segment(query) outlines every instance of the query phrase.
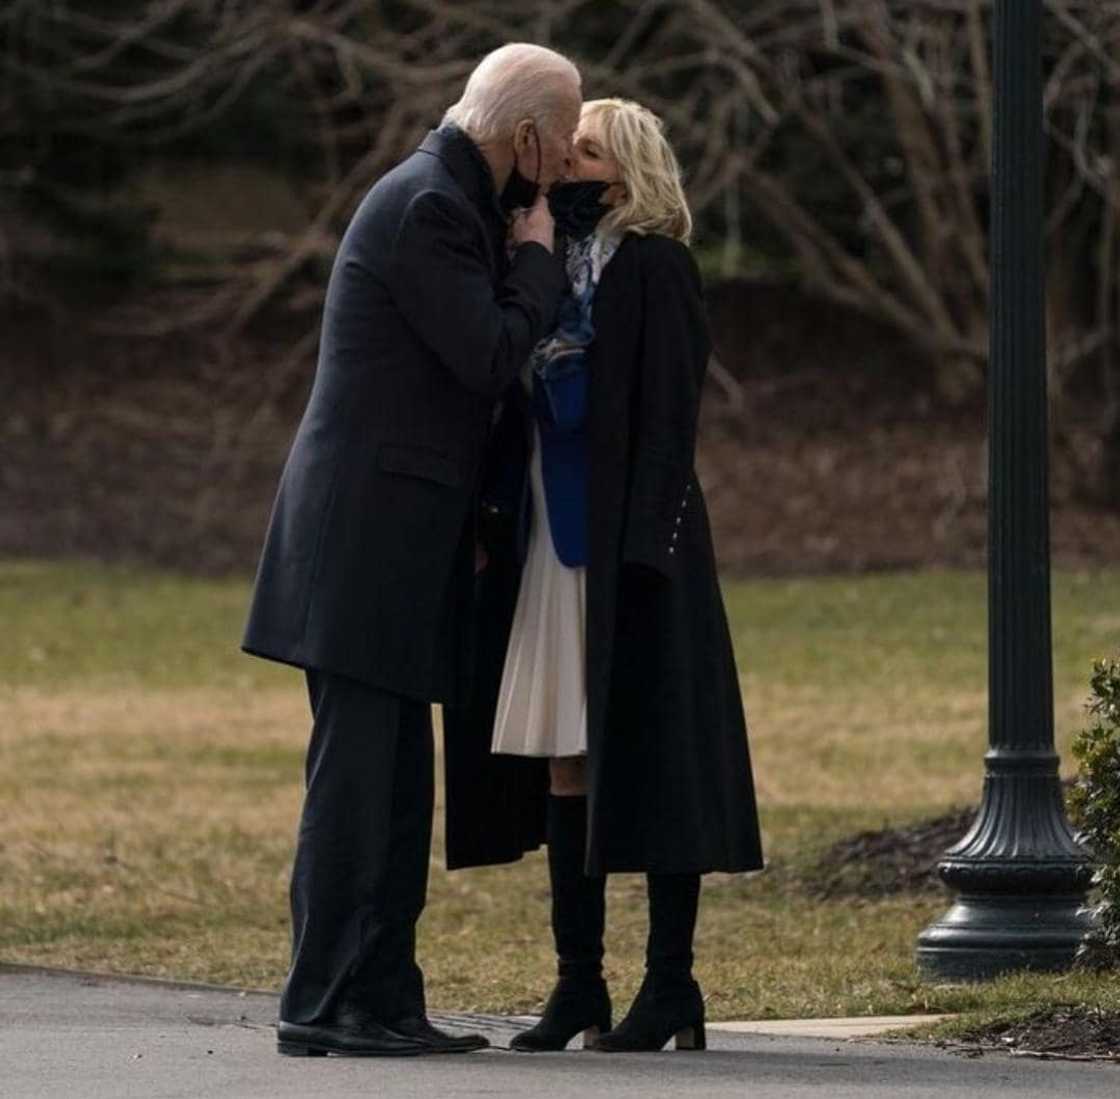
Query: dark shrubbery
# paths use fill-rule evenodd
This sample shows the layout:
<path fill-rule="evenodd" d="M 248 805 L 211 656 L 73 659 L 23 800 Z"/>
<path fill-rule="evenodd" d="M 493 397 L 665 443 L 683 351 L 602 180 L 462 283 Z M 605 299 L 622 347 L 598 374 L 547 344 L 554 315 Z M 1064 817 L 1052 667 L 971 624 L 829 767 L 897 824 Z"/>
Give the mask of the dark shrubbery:
<path fill-rule="evenodd" d="M 1070 796 L 1071 815 L 1084 841 L 1094 853 L 1099 865 L 1093 883 L 1098 889 L 1094 928 L 1083 945 L 1081 953 L 1083 962 L 1095 967 L 1120 967 L 1120 660 L 1113 659 L 1096 663 L 1091 680 L 1091 696 L 1088 706 L 1091 723 L 1075 740 L 1073 751 L 1080 764 L 1080 777 Z"/>

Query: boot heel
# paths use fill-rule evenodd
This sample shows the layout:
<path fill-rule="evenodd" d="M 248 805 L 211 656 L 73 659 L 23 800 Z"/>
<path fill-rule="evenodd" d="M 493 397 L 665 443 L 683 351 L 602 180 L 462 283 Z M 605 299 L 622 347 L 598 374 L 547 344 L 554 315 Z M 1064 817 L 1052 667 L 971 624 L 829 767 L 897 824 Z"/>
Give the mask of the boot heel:
<path fill-rule="evenodd" d="M 706 1050 L 706 1036 L 705 1025 L 702 1021 L 691 1026 L 683 1028 L 675 1034 L 675 1049 L 680 1050 L 692 1050 L 697 1051 Z"/>
<path fill-rule="evenodd" d="M 323 1057 L 327 1056 L 327 1051 L 313 1048 L 308 1045 L 301 1043 L 286 1041 L 280 1041 L 277 1048 L 280 1055 L 290 1056 Z"/>
<path fill-rule="evenodd" d="M 582 1034 L 584 1050 L 598 1048 L 600 1034 L 610 1029 L 611 1007 L 606 985 L 600 976 L 585 983 L 571 978 L 561 978 L 550 995 L 540 1021 L 532 1028 L 514 1035 L 510 1043 L 510 1049 L 521 1052 L 561 1051 Z"/>

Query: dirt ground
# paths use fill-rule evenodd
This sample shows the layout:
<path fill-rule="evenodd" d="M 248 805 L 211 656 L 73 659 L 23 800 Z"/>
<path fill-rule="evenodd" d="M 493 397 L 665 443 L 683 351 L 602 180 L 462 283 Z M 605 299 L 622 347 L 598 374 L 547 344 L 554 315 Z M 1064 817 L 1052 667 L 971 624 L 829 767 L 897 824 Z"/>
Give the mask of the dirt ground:
<path fill-rule="evenodd" d="M 0 554 L 79 555 L 146 562 L 210 574 L 253 568 L 280 470 L 306 396 L 312 368 L 290 362 L 290 350 L 307 330 L 282 319 L 233 342 L 202 335 L 136 339 L 99 332 L 97 315 L 27 311 L 6 316 L 0 362 Z M 819 573 L 983 564 L 986 541 L 986 460 L 983 398 L 952 409 L 936 398 L 927 368 L 896 336 L 843 309 L 808 303 L 782 287 L 729 283 L 710 292 L 716 353 L 735 385 L 709 384 L 696 463 L 707 495 L 721 566 L 730 574 Z M 1120 515 L 1096 508 L 1079 489 L 1078 472 L 1058 454 L 1052 467 L 1053 545 L 1056 564 L 1078 566 L 1115 561 L 1120 554 Z"/>
<path fill-rule="evenodd" d="M 1003 1049 L 1014 1055 L 1045 1060 L 1094 1060 L 1120 1062 L 1120 1014 L 1087 1003 L 1045 1008 L 1015 1020 L 1001 1020 L 958 1036 L 954 1045 L 974 1045 L 978 1051 L 985 1049 Z"/>

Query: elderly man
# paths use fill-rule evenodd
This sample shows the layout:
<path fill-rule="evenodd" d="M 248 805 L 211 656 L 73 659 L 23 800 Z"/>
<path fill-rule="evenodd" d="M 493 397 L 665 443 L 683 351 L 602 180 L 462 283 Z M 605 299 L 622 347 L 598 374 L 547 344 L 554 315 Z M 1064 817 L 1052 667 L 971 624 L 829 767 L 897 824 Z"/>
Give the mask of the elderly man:
<path fill-rule="evenodd" d="M 290 1055 L 367 1055 L 465 1051 L 486 1046 L 484 1037 L 443 1034 L 427 1021 L 421 970 L 415 960 L 415 924 L 425 904 L 433 809 L 433 752 L 430 704 L 465 701 L 472 667 L 472 601 L 477 487 L 493 403 L 552 324 L 564 283 L 562 264 L 552 255 L 553 225 L 543 193 L 565 171 L 581 103 L 579 72 L 566 58 L 540 47 L 513 43 L 487 56 L 471 75 L 461 98 L 412 156 L 377 182 L 360 205 L 339 247 L 326 298 L 319 363 L 308 405 L 284 469 L 261 560 L 243 646 L 246 652 L 305 668 L 313 720 L 306 770 L 306 791 L 291 886 L 293 955 L 280 1006 L 279 1051 Z"/>

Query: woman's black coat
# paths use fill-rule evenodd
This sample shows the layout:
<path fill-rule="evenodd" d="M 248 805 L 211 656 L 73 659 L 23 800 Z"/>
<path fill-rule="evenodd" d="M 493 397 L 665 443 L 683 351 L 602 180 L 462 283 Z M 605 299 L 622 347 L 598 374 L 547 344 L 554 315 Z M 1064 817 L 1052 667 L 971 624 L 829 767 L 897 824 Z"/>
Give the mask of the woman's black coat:
<path fill-rule="evenodd" d="M 709 346 L 698 272 L 687 247 L 666 237 L 629 235 L 605 268 L 594 299 L 588 430 L 590 475 L 586 627 L 587 631 L 589 872 L 650 871 L 662 873 L 753 870 L 762 867 L 760 836 L 739 683 L 718 581 L 705 503 L 693 467 L 698 409 Z M 492 756 L 488 750 L 520 570 L 512 522 L 504 536 L 490 540 L 490 563 L 478 579 L 477 602 L 480 632 L 473 703 L 465 709 L 445 709 L 448 864 L 451 868 L 510 861 L 542 842 L 548 764 L 542 760 Z M 492 450 L 494 479 L 520 484 L 525 428 L 509 415 L 495 429 Z"/>

